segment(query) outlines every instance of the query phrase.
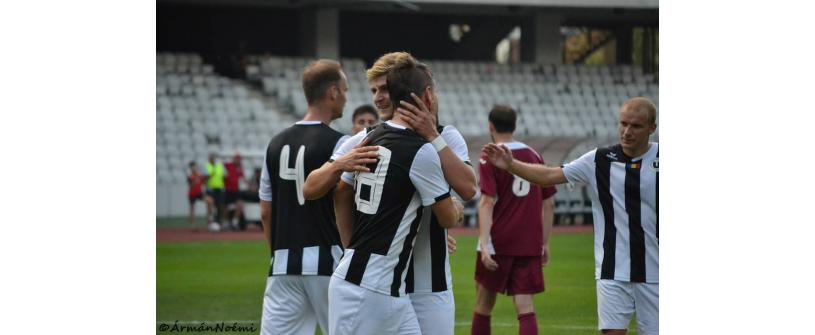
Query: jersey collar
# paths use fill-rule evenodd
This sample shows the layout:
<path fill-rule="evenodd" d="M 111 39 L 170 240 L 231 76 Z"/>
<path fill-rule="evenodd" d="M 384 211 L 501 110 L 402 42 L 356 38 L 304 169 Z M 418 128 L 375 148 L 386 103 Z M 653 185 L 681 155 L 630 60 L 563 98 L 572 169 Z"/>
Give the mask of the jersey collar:
<path fill-rule="evenodd" d="M 404 130 L 408 129 L 404 126 L 396 124 L 389 120 L 385 122 L 388 126 L 399 129 Z"/>
<path fill-rule="evenodd" d="M 495 143 L 498 145 L 502 144 L 507 146 L 510 150 L 516 150 L 525 148 L 529 147 L 527 145 L 521 142 L 515 141 L 514 142 L 506 143 Z"/>

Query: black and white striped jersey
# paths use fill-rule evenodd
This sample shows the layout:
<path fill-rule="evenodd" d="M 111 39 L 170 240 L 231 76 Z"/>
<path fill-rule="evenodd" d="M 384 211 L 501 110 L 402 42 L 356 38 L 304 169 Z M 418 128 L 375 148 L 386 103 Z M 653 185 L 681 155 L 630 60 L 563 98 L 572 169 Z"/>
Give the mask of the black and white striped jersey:
<path fill-rule="evenodd" d="M 341 133 L 318 121 L 300 121 L 273 137 L 267 148 L 264 167 L 262 173 L 259 194 L 261 200 L 272 202 L 272 221 L 271 228 L 274 250 L 268 275 L 331 275 L 336 267 L 342 254 L 342 250 L 338 231 L 336 227 L 332 192 L 318 200 L 305 200 L 303 193 L 303 184 L 307 175 L 324 164 L 329 158 L 338 145 L 348 138 Z"/>
<path fill-rule="evenodd" d="M 411 259 L 405 281 L 407 293 L 417 293 L 440 292 L 452 289 L 452 278 L 447 247 L 447 229 L 440 226 L 430 207 L 425 207 L 423 218 L 414 247 L 414 255 Z M 438 131 L 455 155 L 467 165 L 471 165 L 467 145 L 459 131 L 454 126 L 438 126 Z"/>
<path fill-rule="evenodd" d="M 623 281 L 654 283 L 659 283 L 658 176 L 658 143 L 652 142 L 648 151 L 640 157 L 630 158 L 624 154 L 620 145 L 596 149 L 562 167 L 568 182 L 588 184 L 592 201 L 594 224 L 595 269 L 597 279 L 611 279 Z"/>
<path fill-rule="evenodd" d="M 356 220 L 352 237 L 334 275 L 347 281 L 373 291 L 397 297 L 406 294 L 404 282 L 416 235 L 425 212 L 421 209 L 449 196 L 449 187 L 444 178 L 438 155 L 433 147 L 412 131 L 389 121 L 378 126 L 368 133 L 369 145 L 379 146 L 377 163 L 369 165 L 372 172 L 362 173 L 344 173 L 341 180 L 355 187 Z"/>

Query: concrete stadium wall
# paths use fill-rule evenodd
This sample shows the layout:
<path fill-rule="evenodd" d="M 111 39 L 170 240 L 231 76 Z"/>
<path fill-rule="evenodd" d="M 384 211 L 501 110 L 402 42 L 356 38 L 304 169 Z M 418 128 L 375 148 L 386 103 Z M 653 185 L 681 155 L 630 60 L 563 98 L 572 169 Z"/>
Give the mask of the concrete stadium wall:
<path fill-rule="evenodd" d="M 187 188 L 186 184 L 156 184 L 156 217 L 182 217 L 188 215 L 188 209 Z M 201 216 L 206 215 L 206 205 L 202 202 L 196 202 L 196 215 Z"/>

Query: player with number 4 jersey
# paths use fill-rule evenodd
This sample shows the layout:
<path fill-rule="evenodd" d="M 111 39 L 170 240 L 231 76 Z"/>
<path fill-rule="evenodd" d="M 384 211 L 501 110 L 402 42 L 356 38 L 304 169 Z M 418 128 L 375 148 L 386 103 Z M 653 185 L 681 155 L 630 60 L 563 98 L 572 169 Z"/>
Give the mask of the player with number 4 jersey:
<path fill-rule="evenodd" d="M 333 197 L 329 194 L 315 200 L 306 200 L 303 191 L 304 178 L 312 171 L 324 164 L 335 150 L 348 137 L 328 126 L 331 120 L 341 117 L 346 98 L 347 80 L 338 63 L 330 60 L 319 60 L 308 66 L 303 73 L 303 86 L 308 104 L 308 110 L 303 120 L 282 131 L 271 139 L 266 152 L 259 191 L 264 232 L 272 254 L 263 303 L 261 334 L 314 334 L 316 325 L 320 325 L 323 334 L 328 334 L 328 299 L 327 295 L 329 280 L 343 253 L 335 221 Z"/>

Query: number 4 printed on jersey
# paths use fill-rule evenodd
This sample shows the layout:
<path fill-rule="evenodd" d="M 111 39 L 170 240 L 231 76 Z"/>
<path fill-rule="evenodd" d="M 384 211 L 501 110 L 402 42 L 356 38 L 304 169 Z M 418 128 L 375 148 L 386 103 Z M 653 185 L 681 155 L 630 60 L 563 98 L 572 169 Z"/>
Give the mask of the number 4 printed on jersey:
<path fill-rule="evenodd" d="M 285 145 L 281 151 L 279 163 L 279 177 L 284 180 L 290 180 L 295 181 L 298 200 L 300 205 L 305 205 L 305 200 L 303 192 L 304 176 L 304 156 L 305 146 L 301 145 L 298 150 L 294 168 L 289 167 L 290 148 L 289 145 Z"/>

